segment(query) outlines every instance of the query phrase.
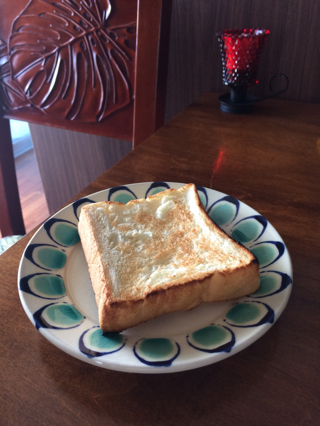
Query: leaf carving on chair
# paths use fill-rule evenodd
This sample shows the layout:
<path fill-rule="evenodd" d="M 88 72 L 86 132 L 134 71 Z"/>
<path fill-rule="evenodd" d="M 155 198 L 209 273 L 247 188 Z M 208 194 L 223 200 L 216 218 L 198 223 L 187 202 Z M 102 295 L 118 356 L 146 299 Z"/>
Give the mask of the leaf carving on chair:
<path fill-rule="evenodd" d="M 133 81 L 135 60 L 136 22 L 129 22 L 120 27 L 108 26 L 108 19 L 112 11 L 110 0 L 31 0 L 14 22 L 9 40 L 9 51 L 11 79 L 25 98 L 22 107 L 27 103 L 54 117 L 86 122 L 100 121 L 115 111 L 127 105 L 132 99 L 132 89 L 130 81 Z"/>
<path fill-rule="evenodd" d="M 2 106 L 4 110 L 17 109 L 24 107 L 30 107 L 30 102 L 26 98 L 23 92 L 16 82 L 11 78 L 11 74 L 10 59 L 8 51 L 8 47 L 4 40 L 0 39 L 0 98 L 2 102 Z"/>

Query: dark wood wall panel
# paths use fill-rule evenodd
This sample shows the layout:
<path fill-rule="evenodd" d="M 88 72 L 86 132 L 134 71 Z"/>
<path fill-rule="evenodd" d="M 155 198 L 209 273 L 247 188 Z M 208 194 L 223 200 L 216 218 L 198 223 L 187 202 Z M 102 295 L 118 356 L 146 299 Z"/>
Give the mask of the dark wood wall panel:
<path fill-rule="evenodd" d="M 316 0 L 201 0 L 195 1 L 190 0 L 173 0 L 173 9 L 171 27 L 171 38 L 169 64 L 169 74 L 167 96 L 167 121 L 205 91 L 224 92 L 229 91 L 221 82 L 221 61 L 218 42 L 215 35 L 217 31 L 229 28 L 264 27 L 271 31 L 266 43 L 261 58 L 259 72 L 259 84 L 251 91 L 260 97 L 269 94 L 268 87 L 270 78 L 278 72 L 286 74 L 290 80 L 289 90 L 280 97 L 286 99 L 318 103 L 320 99 L 320 47 L 319 43 L 320 33 L 318 24 L 320 17 L 320 2 Z M 275 90 L 280 89 L 283 81 L 274 85 Z"/>

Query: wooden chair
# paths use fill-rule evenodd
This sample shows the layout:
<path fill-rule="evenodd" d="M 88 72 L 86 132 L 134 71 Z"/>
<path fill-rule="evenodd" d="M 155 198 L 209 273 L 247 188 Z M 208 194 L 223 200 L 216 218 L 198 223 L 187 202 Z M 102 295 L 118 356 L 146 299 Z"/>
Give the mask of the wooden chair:
<path fill-rule="evenodd" d="M 169 36 L 171 0 L 2 0 L 0 4 L 0 169 L 0 228 L 2 236 L 25 233 L 15 173 L 9 122 L 10 118 L 37 124 L 131 141 L 133 149 L 164 123 L 167 45 Z"/>

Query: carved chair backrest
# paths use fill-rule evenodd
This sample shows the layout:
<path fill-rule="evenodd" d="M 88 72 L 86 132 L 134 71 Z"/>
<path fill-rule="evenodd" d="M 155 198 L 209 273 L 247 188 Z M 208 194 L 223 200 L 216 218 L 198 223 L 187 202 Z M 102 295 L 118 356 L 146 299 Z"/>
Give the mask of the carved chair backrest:
<path fill-rule="evenodd" d="M 162 7 L 167 0 L 0 0 L 0 120 L 12 118 L 29 122 L 131 141 L 134 147 L 144 140 L 162 124 L 164 117 L 164 95 L 159 90 L 164 72 L 159 72 L 160 66 L 165 67 L 165 61 L 159 58 L 159 47 Z M 11 155 L 8 151 L 8 142 L 3 141 L 0 153 L 3 159 Z M 14 177 L 9 186 L 14 191 Z M 0 182 L 0 197 L 2 187 L 7 185 Z"/>
<path fill-rule="evenodd" d="M 2 0 L 0 7 L 0 82 L 3 116 L 46 125 L 133 141 L 134 146 L 141 142 L 141 137 L 137 137 L 137 126 L 150 124 L 148 119 L 134 125 L 134 119 L 139 117 L 139 108 L 143 108 L 146 96 L 150 96 L 145 113 L 156 115 L 156 98 L 158 53 L 162 0 Z"/>

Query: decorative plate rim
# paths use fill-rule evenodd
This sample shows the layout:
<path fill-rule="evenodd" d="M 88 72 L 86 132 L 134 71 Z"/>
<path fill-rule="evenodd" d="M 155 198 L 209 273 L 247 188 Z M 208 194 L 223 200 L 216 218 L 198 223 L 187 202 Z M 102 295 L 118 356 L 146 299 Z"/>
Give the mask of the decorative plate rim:
<path fill-rule="evenodd" d="M 20 300 L 29 319 L 46 339 L 65 352 L 78 359 L 97 366 L 117 371 L 158 374 L 170 373 L 192 369 L 215 363 L 235 354 L 252 344 L 268 331 L 278 319 L 287 305 L 292 290 L 292 265 L 289 253 L 281 237 L 273 226 L 250 206 L 224 193 L 204 187 L 197 187 L 201 199 L 210 217 L 216 221 L 223 230 L 237 239 L 256 254 L 260 261 L 261 284 L 260 292 L 232 301 L 215 304 L 204 304 L 190 312 L 168 314 L 122 333 L 103 335 L 95 318 L 91 285 L 87 277 L 82 278 L 88 265 L 83 265 L 82 250 L 77 231 L 78 211 L 84 203 L 115 199 L 141 198 L 167 188 L 179 188 L 185 184 L 174 182 L 142 182 L 105 189 L 78 200 L 61 209 L 47 220 L 31 238 L 20 261 L 18 276 L 18 288 Z M 185 321 L 189 328 L 185 331 L 181 325 Z"/>

